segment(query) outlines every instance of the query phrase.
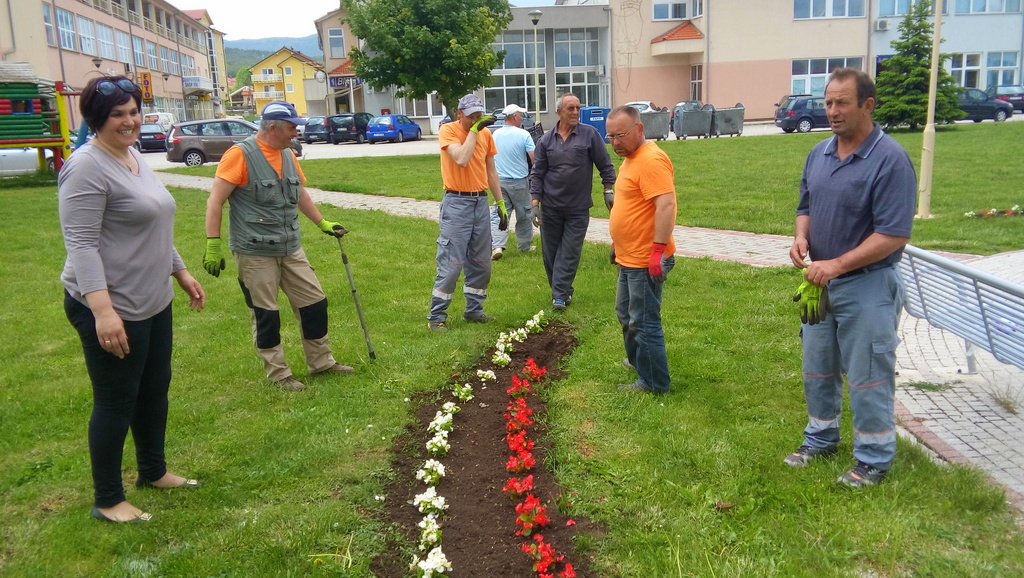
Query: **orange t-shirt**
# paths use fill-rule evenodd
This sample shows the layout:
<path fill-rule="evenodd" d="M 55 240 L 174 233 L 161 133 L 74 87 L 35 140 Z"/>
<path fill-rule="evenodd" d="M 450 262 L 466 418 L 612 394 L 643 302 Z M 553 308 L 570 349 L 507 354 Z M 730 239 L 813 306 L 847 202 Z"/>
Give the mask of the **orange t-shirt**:
<path fill-rule="evenodd" d="M 615 182 L 615 199 L 609 222 L 609 230 L 615 246 L 616 261 L 623 266 L 634 268 L 648 268 L 654 236 L 655 216 L 654 198 L 666 194 L 672 194 L 672 213 L 674 222 L 676 192 L 674 182 L 674 168 L 668 157 L 653 141 L 648 141 L 624 159 Z M 674 241 L 670 235 L 664 255 L 671 256 L 675 251 Z"/>
<path fill-rule="evenodd" d="M 222 157 L 217 167 L 215 175 L 237 186 L 245 186 L 248 182 L 248 176 L 247 167 L 243 151 L 238 145 L 229 148 Z M 282 176 L 282 154 L 288 154 L 294 158 L 294 152 L 289 148 L 282 150 L 275 149 L 256 139 L 258 145 L 265 158 L 280 177 Z M 296 159 L 295 165 L 297 173 L 303 184 L 307 181 Z"/>
<path fill-rule="evenodd" d="M 489 188 L 487 173 L 486 157 L 496 155 L 497 151 L 490 129 L 480 130 L 476 145 L 470 162 L 464 167 L 460 167 L 445 150 L 451 144 L 462 144 L 467 138 L 470 132 L 463 128 L 460 122 L 456 121 L 442 125 L 439 132 L 439 139 L 441 150 L 441 167 L 442 179 L 445 189 L 460 191 L 483 191 Z"/>

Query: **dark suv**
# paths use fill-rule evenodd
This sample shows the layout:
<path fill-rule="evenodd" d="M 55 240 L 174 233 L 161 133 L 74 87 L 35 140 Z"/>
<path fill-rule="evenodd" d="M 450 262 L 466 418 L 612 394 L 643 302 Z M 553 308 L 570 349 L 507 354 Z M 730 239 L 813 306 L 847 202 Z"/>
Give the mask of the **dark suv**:
<path fill-rule="evenodd" d="M 808 132 L 814 128 L 826 128 L 830 126 L 826 114 L 824 97 L 802 94 L 804 95 L 788 95 L 782 98 L 776 105 L 775 125 L 787 133 L 795 131 L 802 133 Z"/>
<path fill-rule="evenodd" d="M 324 116 L 312 116 L 307 119 L 307 123 L 301 136 L 308 145 L 314 142 L 328 142 L 328 134 Z"/>
<path fill-rule="evenodd" d="M 326 117 L 325 123 L 327 127 L 327 141 L 336 144 L 345 141 L 354 141 L 360 144 L 366 143 L 367 137 L 367 126 L 373 115 L 365 112 L 357 112 L 355 113 L 342 113 Z"/>

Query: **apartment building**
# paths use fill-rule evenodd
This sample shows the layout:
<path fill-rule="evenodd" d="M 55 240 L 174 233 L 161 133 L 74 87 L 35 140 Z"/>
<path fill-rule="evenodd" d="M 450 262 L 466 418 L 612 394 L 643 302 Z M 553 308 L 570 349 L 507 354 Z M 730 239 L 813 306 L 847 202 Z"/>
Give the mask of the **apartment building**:
<path fill-rule="evenodd" d="M 217 62 L 223 62 L 222 45 L 212 40 L 209 16 L 204 14 L 201 21 L 162 0 L 19 0 L 8 2 L 8 9 L 0 17 L 0 53 L 5 61 L 29 62 L 43 82 L 63 81 L 70 88 L 80 88 L 93 76 L 123 74 L 140 83 L 148 75 L 151 98 L 144 103 L 144 110 L 172 112 L 181 120 L 213 117 L 217 111 L 216 104 L 223 94 Z M 72 122 L 77 123 L 78 111 L 72 110 Z"/>
<path fill-rule="evenodd" d="M 323 98 L 319 92 L 315 94 L 306 94 L 317 89 L 318 79 L 323 73 L 323 63 L 302 53 L 283 47 L 249 68 L 252 76 L 253 96 L 256 110 L 259 111 L 272 100 L 283 100 L 294 104 L 299 115 L 323 114 L 324 110 L 316 104 Z"/>

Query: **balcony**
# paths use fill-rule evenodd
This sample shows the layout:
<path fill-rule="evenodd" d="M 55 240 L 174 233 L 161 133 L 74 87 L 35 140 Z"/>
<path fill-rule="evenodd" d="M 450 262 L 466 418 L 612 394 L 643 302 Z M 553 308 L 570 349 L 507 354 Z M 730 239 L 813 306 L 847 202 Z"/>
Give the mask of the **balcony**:
<path fill-rule="evenodd" d="M 200 94 L 211 93 L 214 91 L 214 87 L 212 79 L 206 77 L 196 76 L 182 76 L 182 83 L 183 91 L 185 95 L 194 94 Z"/>
<path fill-rule="evenodd" d="M 285 98 L 285 93 L 282 91 L 264 91 L 260 92 L 254 92 L 254 98 L 258 100 L 281 100 Z"/>
<path fill-rule="evenodd" d="M 260 82 L 264 83 L 269 82 L 283 82 L 283 74 L 263 74 L 255 75 L 255 74 L 251 76 L 252 83 Z"/>

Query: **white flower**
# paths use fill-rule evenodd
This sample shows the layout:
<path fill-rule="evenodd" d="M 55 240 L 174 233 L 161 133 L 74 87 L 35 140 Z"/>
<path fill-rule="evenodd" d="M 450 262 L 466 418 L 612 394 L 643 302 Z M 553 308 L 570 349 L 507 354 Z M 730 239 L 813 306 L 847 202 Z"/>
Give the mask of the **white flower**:
<path fill-rule="evenodd" d="M 453 395 L 461 401 L 468 401 L 474 398 L 472 392 L 473 390 L 470 384 L 467 383 L 461 386 L 457 385 L 453 386 Z"/>
<path fill-rule="evenodd" d="M 507 353 L 501 352 L 496 352 L 492 358 L 492 362 L 496 365 L 500 366 L 504 366 L 508 365 L 511 361 L 511 357 Z"/>
<path fill-rule="evenodd" d="M 384 500 L 385 502 L 385 496 L 383 495 L 375 495 L 374 498 L 375 500 L 383 502 Z"/>
<path fill-rule="evenodd" d="M 422 519 L 418 524 L 421 530 L 419 550 L 425 550 L 432 547 L 437 546 L 441 543 L 442 534 L 441 528 L 434 514 L 429 514 Z"/>
<path fill-rule="evenodd" d="M 420 512 L 425 514 L 429 513 L 442 514 L 448 507 L 445 502 L 445 497 L 436 495 L 436 490 L 434 486 L 430 486 L 424 493 L 415 496 L 413 502 Z"/>
<path fill-rule="evenodd" d="M 420 470 L 417 471 L 415 476 L 417 480 L 422 480 L 427 486 L 435 486 L 445 474 L 445 470 L 442 463 L 433 459 L 428 459 Z"/>
<path fill-rule="evenodd" d="M 439 411 L 436 413 L 434 418 L 428 426 L 428 432 L 435 433 L 439 431 L 451 431 L 452 427 L 452 414 Z"/>
<path fill-rule="evenodd" d="M 447 438 L 448 431 L 443 430 L 436 433 L 426 444 L 426 448 L 428 453 L 436 457 L 444 457 L 450 449 L 450 445 Z"/>
<path fill-rule="evenodd" d="M 425 559 L 421 560 L 415 555 L 410 569 L 417 569 L 423 578 L 432 578 L 435 576 L 443 576 L 444 571 L 450 571 L 452 567 L 441 550 L 439 546 L 432 549 L 427 555 Z"/>
<path fill-rule="evenodd" d="M 493 370 L 477 370 L 477 377 L 482 380 L 480 381 L 496 380 L 496 376 Z"/>
<path fill-rule="evenodd" d="M 448 414 L 454 414 L 459 412 L 460 410 L 459 406 L 453 402 L 447 402 L 442 405 L 441 411 Z"/>

